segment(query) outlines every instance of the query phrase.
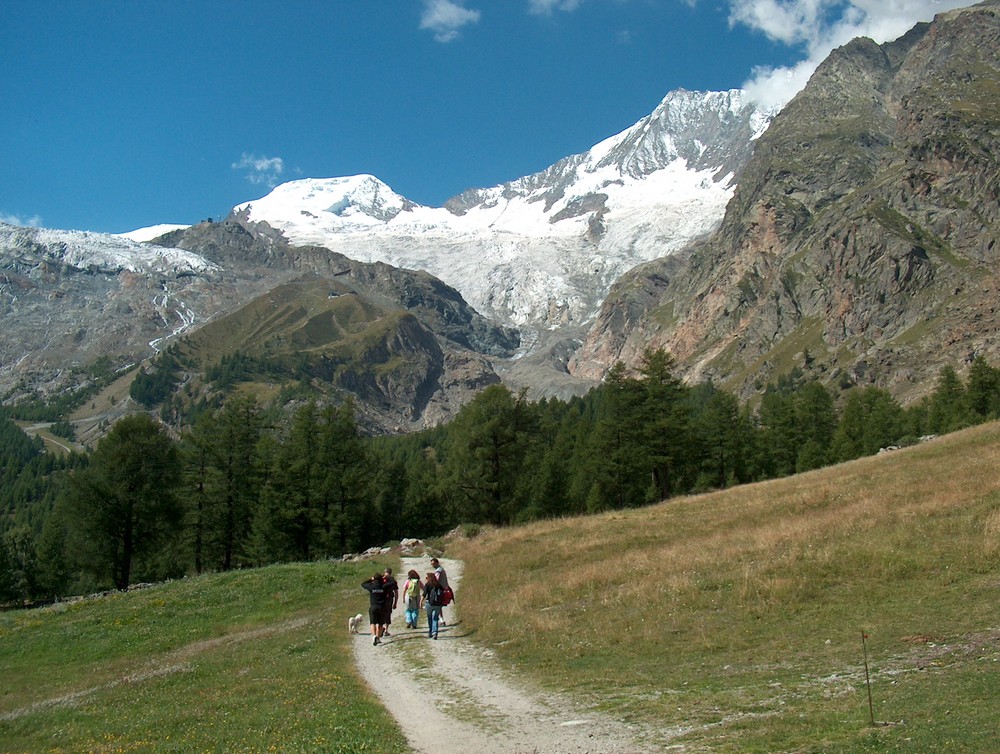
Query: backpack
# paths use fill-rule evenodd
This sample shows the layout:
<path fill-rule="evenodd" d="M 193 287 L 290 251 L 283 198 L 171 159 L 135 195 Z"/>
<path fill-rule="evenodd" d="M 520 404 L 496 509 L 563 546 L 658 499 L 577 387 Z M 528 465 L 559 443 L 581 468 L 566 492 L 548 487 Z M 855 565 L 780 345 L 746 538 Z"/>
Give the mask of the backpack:
<path fill-rule="evenodd" d="M 445 587 L 441 590 L 441 594 L 439 602 L 442 606 L 446 606 L 450 604 L 454 599 L 454 595 L 453 590 L 449 587 Z"/>
<path fill-rule="evenodd" d="M 404 588 L 404 592 L 408 600 L 419 600 L 420 596 L 420 582 L 416 579 L 408 579 L 407 583 Z"/>
<path fill-rule="evenodd" d="M 428 592 L 428 597 L 427 602 L 432 606 L 443 606 L 445 603 L 445 590 L 439 585 L 434 585 Z"/>

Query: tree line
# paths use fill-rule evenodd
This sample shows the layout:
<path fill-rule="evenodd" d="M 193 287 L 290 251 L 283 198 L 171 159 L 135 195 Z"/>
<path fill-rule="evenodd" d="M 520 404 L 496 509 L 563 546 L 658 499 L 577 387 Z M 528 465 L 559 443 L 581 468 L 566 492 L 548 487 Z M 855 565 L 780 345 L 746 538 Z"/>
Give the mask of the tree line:
<path fill-rule="evenodd" d="M 787 475 L 858 457 L 1000 417 L 1000 372 L 977 357 L 964 382 L 952 367 L 945 367 L 931 396 L 905 409 L 881 387 L 854 387 L 839 395 L 796 372 L 770 385 L 752 405 L 708 382 L 688 387 L 676 376 L 670 355 L 648 350 L 634 372 L 617 363 L 601 385 L 580 398 L 533 401 L 498 384 L 483 390 L 446 425 L 411 435 L 373 438 L 360 435 L 350 401 L 336 406 L 301 400 L 286 418 L 259 405 L 252 396 L 236 393 L 218 409 L 202 411 L 190 427 L 178 435 L 147 413 L 121 419 L 90 455 L 50 456 L 6 419 L 0 422 L 0 488 L 6 501 L 0 520 L 0 603 L 40 599 L 210 571 L 337 556 L 408 536 L 432 537 L 461 524 L 507 525 L 536 519 L 641 506 L 674 496 Z"/>

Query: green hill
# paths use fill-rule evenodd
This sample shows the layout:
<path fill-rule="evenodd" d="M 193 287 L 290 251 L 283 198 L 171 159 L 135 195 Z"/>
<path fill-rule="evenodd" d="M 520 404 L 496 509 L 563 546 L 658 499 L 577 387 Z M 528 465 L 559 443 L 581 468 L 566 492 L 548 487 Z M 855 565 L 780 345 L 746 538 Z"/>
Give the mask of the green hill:
<path fill-rule="evenodd" d="M 652 749 L 706 752 L 991 752 L 1000 733 L 1000 622 L 996 600 L 1000 574 L 1000 424 L 993 423 L 901 450 L 793 477 L 631 510 L 488 531 L 450 545 L 449 554 L 466 560 L 459 602 L 463 627 L 500 659 L 548 688 L 570 692 L 614 719 L 648 732 Z M 146 751 L 407 751 L 399 731 L 354 674 L 344 620 L 358 605 L 358 586 L 374 564 L 319 563 L 273 567 L 186 579 L 123 594 L 0 615 L 0 750 L 13 752 Z M 866 652 L 871 681 L 871 708 L 865 682 Z"/>
<path fill-rule="evenodd" d="M 358 587 L 374 565 L 321 563 L 280 566 L 192 578 L 31 611 L 11 611 L 0 615 L 0 752 L 371 752 L 403 752 L 408 749 L 389 713 L 380 707 L 354 672 L 345 619 L 359 605 Z"/>

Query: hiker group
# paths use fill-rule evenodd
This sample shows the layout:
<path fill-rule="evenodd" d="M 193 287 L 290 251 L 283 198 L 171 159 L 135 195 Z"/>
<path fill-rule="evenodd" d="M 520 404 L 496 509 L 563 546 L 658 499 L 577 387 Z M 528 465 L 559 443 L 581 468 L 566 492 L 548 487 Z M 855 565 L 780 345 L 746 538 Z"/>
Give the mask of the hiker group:
<path fill-rule="evenodd" d="M 440 626 L 444 625 L 443 608 L 454 600 L 454 593 L 448 583 L 447 573 L 437 558 L 431 558 L 431 570 L 422 581 L 417 570 L 409 570 L 401 592 L 405 608 L 405 620 L 407 628 L 416 629 L 421 608 L 425 610 L 427 615 L 428 637 L 437 640 Z M 389 636 L 393 609 L 397 608 L 400 597 L 400 588 L 389 567 L 382 573 L 377 573 L 361 585 L 370 595 L 369 616 L 373 645 L 379 645 L 384 637 Z"/>

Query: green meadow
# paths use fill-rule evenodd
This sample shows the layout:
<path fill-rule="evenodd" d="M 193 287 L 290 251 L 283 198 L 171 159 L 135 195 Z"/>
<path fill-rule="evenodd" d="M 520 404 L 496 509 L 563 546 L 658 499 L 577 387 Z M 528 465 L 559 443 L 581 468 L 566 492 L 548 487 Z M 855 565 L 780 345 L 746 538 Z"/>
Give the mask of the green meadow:
<path fill-rule="evenodd" d="M 636 731 L 646 750 L 743 753 L 924 752 L 993 752 L 1000 733 L 1000 424 L 992 423 L 909 448 L 788 478 L 672 500 L 652 507 L 496 529 L 447 543 L 447 555 L 465 560 L 459 600 L 463 628 L 503 662 L 544 688 L 567 693 Z M 120 594 L 0 614 L 0 751 L 16 752 L 407 752 L 407 742 L 353 671 L 345 618 L 364 607 L 359 585 L 379 563 L 283 565 L 180 580 Z"/>
<path fill-rule="evenodd" d="M 345 619 L 366 604 L 358 586 L 369 575 L 373 564 L 320 563 L 285 565 L 186 579 L 123 593 L 29 611 L 0 613 L 0 752 L 17 752 L 403 752 L 409 750 L 395 723 L 354 673 Z"/>

